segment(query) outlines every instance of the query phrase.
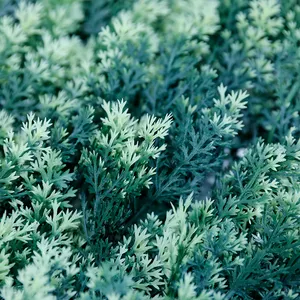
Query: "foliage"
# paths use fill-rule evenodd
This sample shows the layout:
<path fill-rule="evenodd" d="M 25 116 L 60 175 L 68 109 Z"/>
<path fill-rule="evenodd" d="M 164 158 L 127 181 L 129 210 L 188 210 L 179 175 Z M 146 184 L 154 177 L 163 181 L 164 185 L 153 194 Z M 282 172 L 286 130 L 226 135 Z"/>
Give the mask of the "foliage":
<path fill-rule="evenodd" d="M 245 299 L 296 299 L 300 297 L 300 247 L 299 243 L 300 209 L 300 73 L 300 7 L 297 0 L 140 0 L 133 1 L 104 0 L 1 0 L 0 8 L 0 299 L 131 299 L 178 299 L 182 300 Z"/>

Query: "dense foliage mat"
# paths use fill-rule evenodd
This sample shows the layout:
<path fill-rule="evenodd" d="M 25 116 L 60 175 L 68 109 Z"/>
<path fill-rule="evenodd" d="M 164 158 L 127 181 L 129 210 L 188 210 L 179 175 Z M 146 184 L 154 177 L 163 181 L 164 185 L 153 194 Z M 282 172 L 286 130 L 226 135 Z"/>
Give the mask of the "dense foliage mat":
<path fill-rule="evenodd" d="M 0 297 L 7 300 L 98 299 L 120 300 L 143 299 L 219 300 L 236 299 L 300 299 L 300 5 L 298 0 L 49 0 L 26 1 L 0 0 Z"/>

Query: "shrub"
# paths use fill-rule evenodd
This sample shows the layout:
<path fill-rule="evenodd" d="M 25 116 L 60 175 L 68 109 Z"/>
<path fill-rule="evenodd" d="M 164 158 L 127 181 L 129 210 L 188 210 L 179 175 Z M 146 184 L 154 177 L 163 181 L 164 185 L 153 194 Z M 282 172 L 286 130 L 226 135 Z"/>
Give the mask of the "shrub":
<path fill-rule="evenodd" d="M 299 137 L 300 71 L 299 43 L 300 37 L 300 7 L 297 0 L 237 0 L 168 0 L 104 1 L 58 0 L 25 1 L 3 0 L 0 4 L 0 207 L 0 298 L 5 299 L 198 299 L 297 299 L 300 294 L 300 247 L 299 243 L 300 209 L 300 141 Z"/>

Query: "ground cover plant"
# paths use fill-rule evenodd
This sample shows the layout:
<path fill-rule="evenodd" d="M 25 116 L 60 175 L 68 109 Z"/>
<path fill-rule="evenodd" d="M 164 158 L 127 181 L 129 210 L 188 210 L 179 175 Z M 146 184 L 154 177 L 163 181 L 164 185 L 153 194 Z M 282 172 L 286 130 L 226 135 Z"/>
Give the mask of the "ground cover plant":
<path fill-rule="evenodd" d="M 7 300 L 102 299 L 114 300 L 149 299 L 210 300 L 247 299 L 300 299 L 300 5 L 298 0 L 79 0 L 0 0 L 0 297 Z"/>

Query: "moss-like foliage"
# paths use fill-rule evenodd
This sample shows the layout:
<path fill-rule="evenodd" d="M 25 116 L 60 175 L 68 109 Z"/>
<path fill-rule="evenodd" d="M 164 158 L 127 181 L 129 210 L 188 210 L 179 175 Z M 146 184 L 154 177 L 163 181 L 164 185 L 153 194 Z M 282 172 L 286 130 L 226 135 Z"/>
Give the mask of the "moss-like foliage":
<path fill-rule="evenodd" d="M 300 100 L 300 6 L 297 0 L 89 0 L 0 0 L 0 298 L 6 300 L 26 300 L 105 299 L 109 300 L 176 299 L 185 300 L 296 299 L 300 297 Z"/>

